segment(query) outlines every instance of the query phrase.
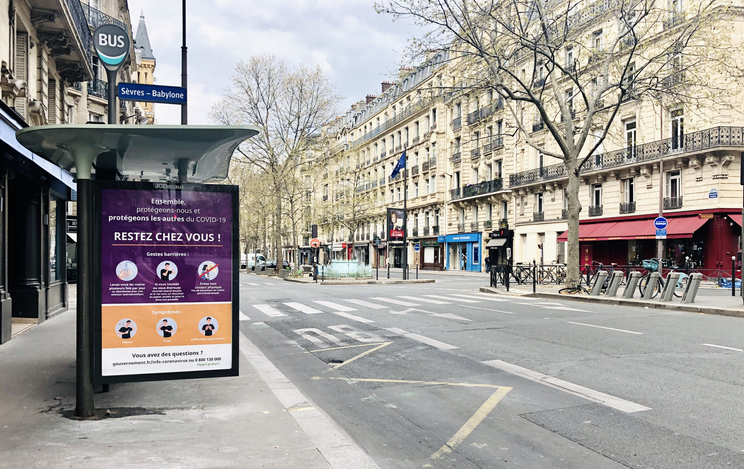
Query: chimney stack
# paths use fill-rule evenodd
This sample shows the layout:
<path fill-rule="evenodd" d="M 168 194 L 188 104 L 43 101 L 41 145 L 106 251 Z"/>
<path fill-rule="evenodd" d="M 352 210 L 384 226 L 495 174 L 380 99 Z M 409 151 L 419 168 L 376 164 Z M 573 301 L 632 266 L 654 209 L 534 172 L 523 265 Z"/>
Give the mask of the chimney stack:
<path fill-rule="evenodd" d="M 382 93 L 383 93 L 389 88 L 393 85 L 393 83 L 389 81 L 383 81 L 382 84 Z"/>
<path fill-rule="evenodd" d="M 372 95 L 368 94 L 367 96 L 366 94 L 366 104 L 368 104 L 374 100 L 378 97 L 376 95 Z"/>

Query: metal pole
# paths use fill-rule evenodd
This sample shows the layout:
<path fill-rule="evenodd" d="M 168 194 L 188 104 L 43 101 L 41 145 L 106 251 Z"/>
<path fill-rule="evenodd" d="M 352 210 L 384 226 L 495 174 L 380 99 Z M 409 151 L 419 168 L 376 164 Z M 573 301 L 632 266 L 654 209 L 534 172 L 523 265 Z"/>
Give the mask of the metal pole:
<path fill-rule="evenodd" d="M 181 60 L 181 66 L 182 70 L 181 77 L 181 85 L 183 88 L 187 88 L 187 57 L 186 34 L 186 0 L 182 0 L 182 37 Z M 188 106 L 186 102 L 181 105 L 181 125 L 188 125 Z"/>
<path fill-rule="evenodd" d="M 732 297 L 736 295 L 736 289 L 735 285 L 736 275 L 736 256 L 732 256 L 732 276 L 731 280 L 732 284 Z"/>
<path fill-rule="evenodd" d="M 117 114 L 116 101 L 117 94 L 116 81 L 117 72 L 115 71 L 107 70 L 108 88 L 108 124 L 117 124 L 117 120 L 116 118 Z"/>
<path fill-rule="evenodd" d="M 403 235 L 403 280 L 407 280 L 407 272 L 408 268 L 407 257 L 407 248 L 408 250 L 407 241 L 407 162 L 404 162 L 405 165 L 403 169 L 404 189 L 404 206 Z M 405 147 L 403 155 L 407 152 Z"/>
<path fill-rule="evenodd" d="M 663 200 L 664 182 L 663 155 L 662 155 L 659 162 L 659 169 L 660 173 L 659 180 L 659 207 L 658 216 L 661 217 L 663 216 Z M 657 257 L 660 263 L 663 258 L 664 242 L 663 239 L 657 239 Z M 660 140 L 664 141 L 663 140 L 663 107 L 660 103 Z"/>
<path fill-rule="evenodd" d="M 536 262 L 533 258 L 533 294 L 537 293 L 536 292 L 536 283 L 537 271 Z"/>

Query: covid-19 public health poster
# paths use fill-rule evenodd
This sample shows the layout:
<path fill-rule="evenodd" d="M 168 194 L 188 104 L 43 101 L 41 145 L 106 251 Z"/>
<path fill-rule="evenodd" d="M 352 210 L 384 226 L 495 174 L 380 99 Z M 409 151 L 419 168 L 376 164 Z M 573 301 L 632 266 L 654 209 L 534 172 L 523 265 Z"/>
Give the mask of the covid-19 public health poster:
<path fill-rule="evenodd" d="M 99 349 L 98 376 L 101 382 L 109 382 L 237 375 L 237 263 L 234 258 L 236 239 L 237 214 L 236 209 L 237 187 L 218 185 L 98 182 L 97 198 L 100 232 L 100 283 L 99 287 L 100 313 L 97 326 Z"/>

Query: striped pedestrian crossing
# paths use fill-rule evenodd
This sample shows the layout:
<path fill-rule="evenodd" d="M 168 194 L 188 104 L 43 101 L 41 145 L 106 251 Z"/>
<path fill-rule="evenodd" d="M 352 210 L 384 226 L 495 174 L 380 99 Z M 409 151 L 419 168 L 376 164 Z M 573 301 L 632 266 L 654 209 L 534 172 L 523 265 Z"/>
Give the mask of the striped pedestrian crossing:
<path fill-rule="evenodd" d="M 321 314 L 324 312 L 319 310 L 301 303 L 295 302 L 286 302 L 285 305 L 291 308 L 306 314 Z"/>
<path fill-rule="evenodd" d="M 372 303 L 364 300 L 356 299 L 345 299 L 344 301 L 348 302 L 371 309 L 384 309 L 389 308 L 389 306 L 376 304 L 377 303 Z"/>
<path fill-rule="evenodd" d="M 461 298 L 457 298 L 459 299 L 455 300 L 452 298 L 446 296 L 440 295 L 423 295 L 430 298 L 434 298 L 446 300 L 455 301 L 462 303 L 479 303 L 480 301 L 481 300 L 476 300 Z"/>
<path fill-rule="evenodd" d="M 319 304 L 328 308 L 335 312 L 335 311 L 346 312 L 356 311 L 356 309 L 343 305 L 329 301 L 321 300 L 315 300 L 314 303 Z"/>
<path fill-rule="evenodd" d="M 269 305 L 265 304 L 255 304 L 251 306 L 270 317 L 282 317 L 287 315 L 275 309 Z"/>
<path fill-rule="evenodd" d="M 394 304 L 394 305 L 405 306 L 409 307 L 420 306 L 419 304 L 389 298 L 381 297 L 374 297 L 371 299 L 378 301 Z"/>
<path fill-rule="evenodd" d="M 398 296 L 398 298 L 408 299 L 410 300 L 423 302 L 425 303 L 441 305 L 451 304 L 451 302 L 432 299 L 420 297 L 408 296 Z"/>

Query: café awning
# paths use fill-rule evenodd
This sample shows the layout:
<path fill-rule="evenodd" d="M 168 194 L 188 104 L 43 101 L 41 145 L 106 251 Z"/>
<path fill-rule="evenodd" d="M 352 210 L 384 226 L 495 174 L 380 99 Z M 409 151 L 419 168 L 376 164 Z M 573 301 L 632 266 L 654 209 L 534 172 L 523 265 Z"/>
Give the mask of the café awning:
<path fill-rule="evenodd" d="M 580 224 L 579 231 L 579 238 L 580 242 L 595 241 L 627 240 L 642 239 L 656 239 L 656 229 L 653 223 L 653 218 L 648 219 L 589 223 Z M 667 227 L 667 238 L 691 238 L 695 232 L 709 220 L 695 216 L 687 217 L 667 217 L 669 223 Z M 558 237 L 559 242 L 567 242 L 568 230 Z"/>

